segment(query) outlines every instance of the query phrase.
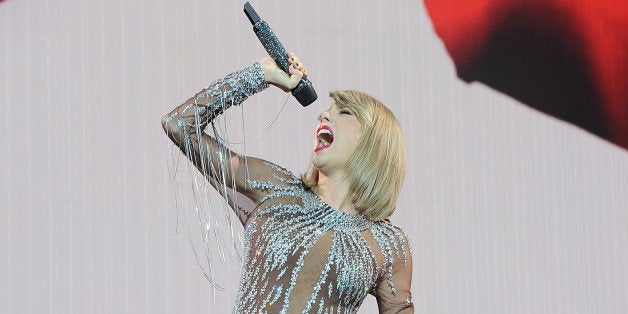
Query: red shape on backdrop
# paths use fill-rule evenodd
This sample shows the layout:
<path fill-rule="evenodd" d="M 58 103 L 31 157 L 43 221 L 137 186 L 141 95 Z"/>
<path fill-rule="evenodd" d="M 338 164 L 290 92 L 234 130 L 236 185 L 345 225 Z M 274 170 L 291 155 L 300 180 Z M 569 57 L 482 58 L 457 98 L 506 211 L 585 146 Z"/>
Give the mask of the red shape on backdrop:
<path fill-rule="evenodd" d="M 458 76 L 465 81 L 480 81 L 532 107 L 579 126 L 628 150 L 628 6 L 620 0 L 599 0 L 593 1 L 571 0 L 423 0 L 436 32 L 443 41 L 456 66 Z"/>

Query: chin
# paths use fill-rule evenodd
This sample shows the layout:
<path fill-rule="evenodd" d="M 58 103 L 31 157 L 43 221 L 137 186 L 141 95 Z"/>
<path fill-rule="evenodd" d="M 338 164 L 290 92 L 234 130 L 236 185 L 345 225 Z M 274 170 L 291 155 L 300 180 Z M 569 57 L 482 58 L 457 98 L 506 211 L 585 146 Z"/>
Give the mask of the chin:
<path fill-rule="evenodd" d="M 313 155 L 311 161 L 312 165 L 316 168 L 319 168 L 321 166 L 321 162 L 317 156 L 315 155 Z"/>
<path fill-rule="evenodd" d="M 325 158 L 321 156 L 314 154 L 312 158 L 312 165 L 320 171 L 322 169 L 320 168 L 325 168 L 326 162 Z"/>

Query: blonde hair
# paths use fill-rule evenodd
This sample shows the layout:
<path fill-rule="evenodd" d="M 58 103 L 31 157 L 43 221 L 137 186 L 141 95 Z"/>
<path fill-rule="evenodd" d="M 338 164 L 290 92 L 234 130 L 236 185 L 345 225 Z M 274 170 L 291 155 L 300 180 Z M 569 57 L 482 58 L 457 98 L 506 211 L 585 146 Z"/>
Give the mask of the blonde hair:
<path fill-rule="evenodd" d="M 329 93 L 338 108 L 349 108 L 362 125 L 362 134 L 356 147 L 347 162 L 347 178 L 352 200 L 357 211 L 367 218 L 373 221 L 383 220 L 389 217 L 395 210 L 399 192 L 404 178 L 406 165 L 406 156 L 405 145 L 401 128 L 393 113 L 380 102 L 367 94 L 357 91 L 348 90 L 346 91 L 333 91 Z M 309 172 L 302 176 L 303 181 L 309 188 L 316 188 L 318 181 L 318 171 L 313 165 Z"/>

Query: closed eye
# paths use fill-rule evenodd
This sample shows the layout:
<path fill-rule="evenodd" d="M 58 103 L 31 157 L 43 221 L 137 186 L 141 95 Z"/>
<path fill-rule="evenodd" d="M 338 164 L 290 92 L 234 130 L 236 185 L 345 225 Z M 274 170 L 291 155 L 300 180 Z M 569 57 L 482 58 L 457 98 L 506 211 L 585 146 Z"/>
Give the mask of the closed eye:
<path fill-rule="evenodd" d="M 353 114 L 350 110 L 346 108 L 343 108 L 339 110 L 340 114 L 346 114 L 351 115 Z"/>

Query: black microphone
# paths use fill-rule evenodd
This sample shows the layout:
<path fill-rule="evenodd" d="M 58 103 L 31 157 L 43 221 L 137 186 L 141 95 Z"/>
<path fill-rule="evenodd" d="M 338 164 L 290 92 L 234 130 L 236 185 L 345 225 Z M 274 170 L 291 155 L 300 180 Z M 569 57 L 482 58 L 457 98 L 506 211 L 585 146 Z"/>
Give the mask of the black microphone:
<path fill-rule="evenodd" d="M 289 64 L 286 50 L 277 37 L 272 31 L 267 23 L 259 17 L 249 2 L 246 2 L 244 6 L 244 11 L 253 26 L 254 31 L 264 48 L 282 70 L 289 74 Z M 317 99 L 317 95 L 312 84 L 305 76 L 292 91 L 292 94 L 298 101 L 304 107 L 309 105 Z"/>

